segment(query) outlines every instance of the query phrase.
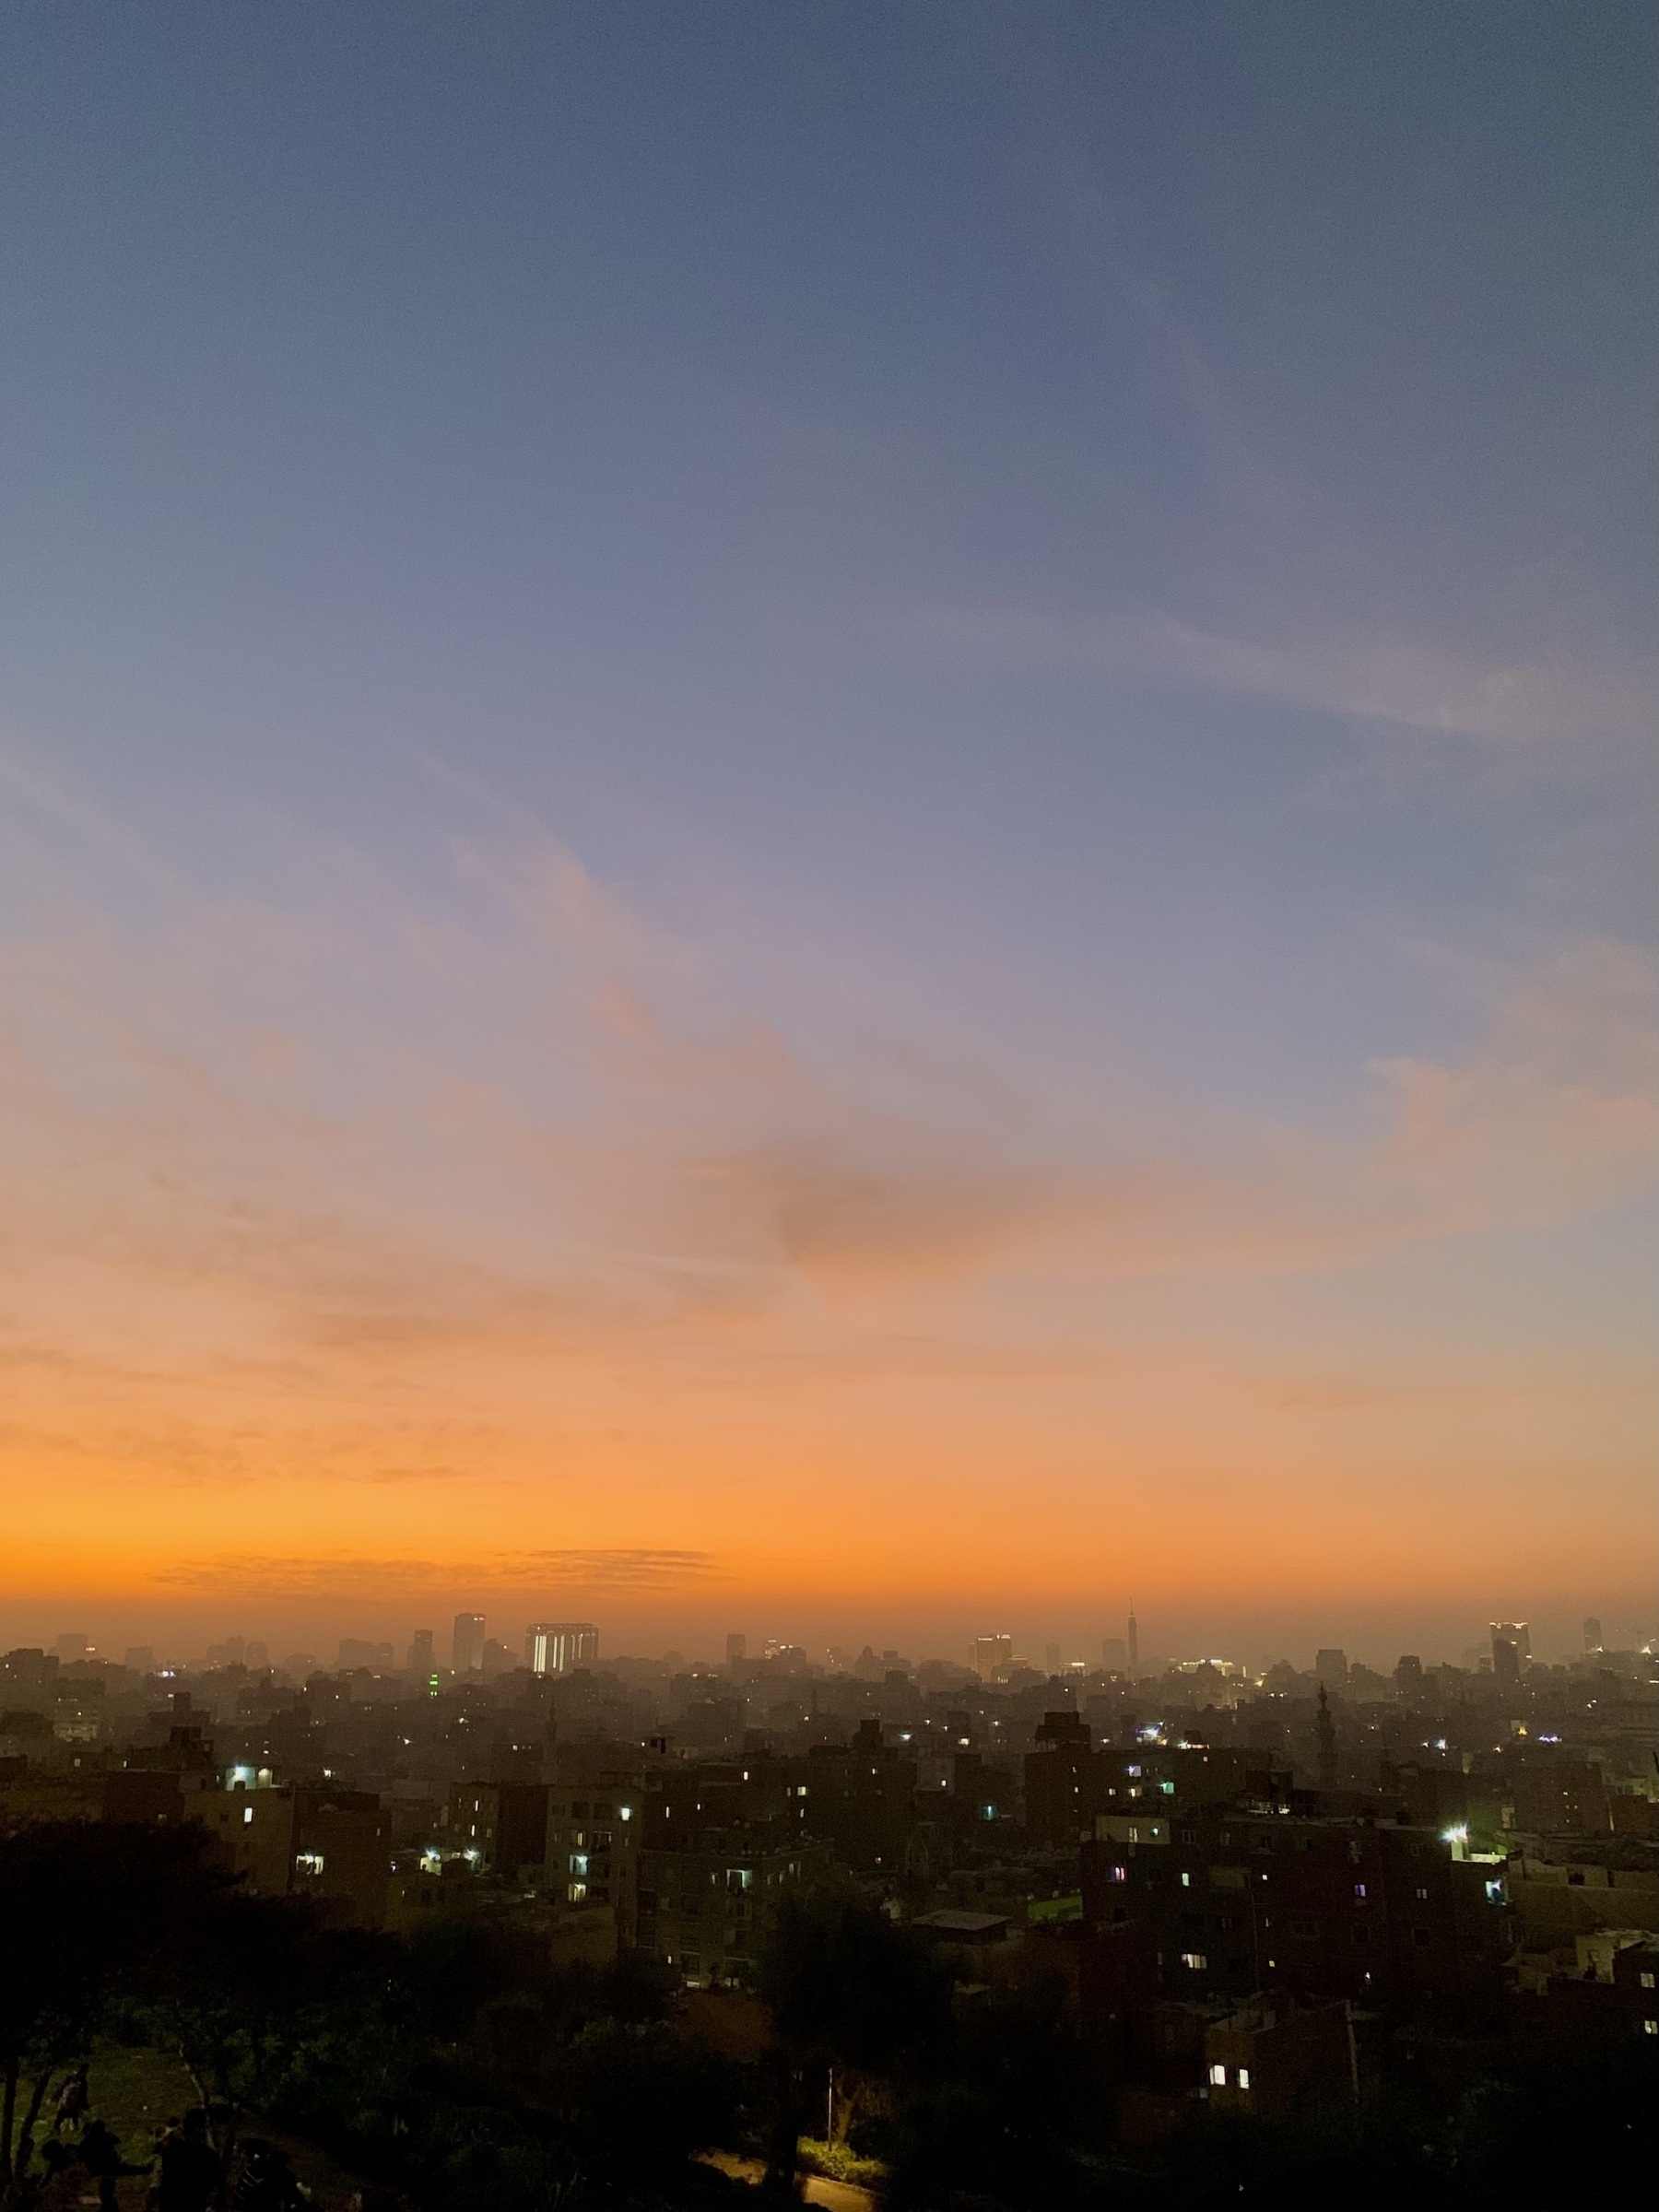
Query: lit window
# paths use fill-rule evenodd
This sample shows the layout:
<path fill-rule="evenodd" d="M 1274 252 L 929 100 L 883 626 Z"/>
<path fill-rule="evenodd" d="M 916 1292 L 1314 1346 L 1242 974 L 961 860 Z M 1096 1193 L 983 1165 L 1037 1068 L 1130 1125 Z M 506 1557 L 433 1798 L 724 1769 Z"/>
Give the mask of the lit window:
<path fill-rule="evenodd" d="M 252 1806 L 243 1808 L 242 1820 L 245 1826 L 253 1823 L 254 1817 L 254 1812 Z"/>
<path fill-rule="evenodd" d="M 1182 1871 L 1180 1877 L 1181 1887 L 1191 1888 L 1191 1876 L 1189 1872 Z"/>
<path fill-rule="evenodd" d="M 1224 2065 L 1215 2064 L 1209 2067 L 1209 2081 L 1214 2086 L 1224 2086 L 1227 2078 L 1227 2070 Z"/>
<path fill-rule="evenodd" d="M 1650 2035 L 1659 2035 L 1659 2019 L 1648 2018 L 1643 2021 L 1643 2032 Z"/>
<path fill-rule="evenodd" d="M 312 1875 L 320 1874 L 324 1868 L 324 1859 L 323 1854 L 311 1852 L 298 1853 L 295 1860 L 296 1871 Z"/>
<path fill-rule="evenodd" d="M 1655 1985 L 1655 1973 L 1649 1971 L 1642 1971 L 1640 1975 L 1640 1986 L 1644 1989 L 1653 1989 Z"/>
<path fill-rule="evenodd" d="M 1248 2090 L 1250 2086 L 1250 2077 L 1248 2068 L 1241 2066 L 1238 2070 L 1238 2087 L 1242 2090 Z"/>
<path fill-rule="evenodd" d="M 1181 1953 L 1181 1963 L 1191 1971 L 1205 1971 L 1207 1966 L 1206 1955 L 1194 1951 Z"/>
<path fill-rule="evenodd" d="M 587 1884 L 583 1881 L 573 1881 L 569 1884 L 567 1893 L 569 1901 L 572 1903 L 581 1903 L 586 1900 L 587 1893 Z"/>
<path fill-rule="evenodd" d="M 1357 1900 L 1364 1900 L 1367 1895 L 1366 1885 L 1362 1883 L 1354 1885 L 1354 1895 Z"/>
<path fill-rule="evenodd" d="M 1126 1867 L 1120 1865 L 1113 1865 L 1107 1869 L 1107 1878 L 1110 1883 L 1121 1884 L 1126 1881 Z"/>

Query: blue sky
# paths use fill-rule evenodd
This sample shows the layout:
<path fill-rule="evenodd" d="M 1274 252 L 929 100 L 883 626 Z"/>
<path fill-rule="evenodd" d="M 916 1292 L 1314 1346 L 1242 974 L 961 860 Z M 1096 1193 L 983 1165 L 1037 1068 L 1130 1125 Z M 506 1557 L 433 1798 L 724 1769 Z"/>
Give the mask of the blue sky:
<path fill-rule="evenodd" d="M 1281 1347 L 1312 1342 L 1336 1302 L 1356 1356 L 1391 1357 L 1454 1277 L 1527 1305 L 1503 1356 L 1551 1339 L 1646 1358 L 1630 1256 L 1651 1172 L 1638 1111 L 1651 1032 L 1653 16 L 1639 6 L 704 6 L 11 8 L 2 29 L 0 759 L 13 800 L 0 918 L 30 997 L 39 947 L 72 947 L 124 1022 L 154 1001 L 204 1065 L 229 1064 L 237 1018 L 310 1041 L 317 1100 L 381 1100 L 404 1058 L 465 1070 L 537 1112 L 605 1117 L 607 1075 L 526 1043 L 543 980 L 527 884 L 559 880 L 559 958 L 629 980 L 677 1037 L 774 1036 L 814 1077 L 773 1089 L 739 1054 L 719 1094 L 629 1091 L 656 1141 L 825 1147 L 878 1179 L 945 1157 L 1052 1220 L 1028 1178 L 1222 1172 L 1224 1232 L 1169 1229 L 1194 1360 L 1216 1342 L 1186 1269 L 1284 1211 L 1301 1267 L 1334 1219 L 1372 1256 L 1274 1324 Z M 1356 1202 L 1383 1154 L 1397 1177 L 1414 1069 L 1434 1069 L 1464 1133 L 1430 1178 Z M 117 1102 L 103 1015 L 33 1053 Z M 1380 1324 L 1378 1239 L 1428 1254 Z M 397 1130 L 405 1207 L 431 1188 L 426 1123 Z M 670 1234 L 616 1214 L 582 1232 L 613 1255 Z M 1004 1318 L 1050 1311 L 1026 1277 L 984 1293 Z M 1242 1346 L 1274 1301 L 1260 1288 L 1218 1328 Z M 1635 1463 L 1623 1428 L 1606 1477 L 1626 1514 Z M 466 943 L 465 990 L 419 951 Z M 1478 1296 L 1448 1295 L 1477 1365 Z M 513 1187 L 477 1202 L 511 1233 Z"/>

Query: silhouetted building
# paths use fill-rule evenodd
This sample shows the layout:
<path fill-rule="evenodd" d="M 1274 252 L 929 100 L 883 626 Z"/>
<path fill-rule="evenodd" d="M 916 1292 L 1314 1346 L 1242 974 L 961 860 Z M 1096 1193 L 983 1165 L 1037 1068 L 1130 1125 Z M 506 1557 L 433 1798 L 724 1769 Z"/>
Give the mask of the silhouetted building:
<path fill-rule="evenodd" d="M 1471 2016 L 1489 2011 L 1499 1999 L 1500 1964 L 1509 1945 L 1503 1866 L 1460 1858 L 1451 1842 L 1434 1832 L 1371 1821 L 1268 1817 L 1226 1808 L 1206 1808 L 1176 1818 L 1135 1845 L 1117 1836 L 1084 1843 L 1081 1854 L 1084 1916 L 1090 1925 L 1146 1924 L 1156 1936 L 1166 1988 L 1189 1998 L 1248 1997 L 1262 1990 L 1286 1989 L 1300 1996 L 1392 2005 L 1431 2003 Z"/>
<path fill-rule="evenodd" d="M 532 1867 L 538 1876 L 546 1861 L 549 1793 L 545 1785 L 530 1782 L 456 1783 L 450 1787 L 444 1823 L 447 1839 L 486 1873 L 500 1873 L 512 1879 Z"/>
<path fill-rule="evenodd" d="M 1345 2001 L 1303 2007 L 1283 1998 L 1257 2001 L 1207 2027 L 1205 2037 L 1206 2084 L 1213 2108 L 1240 2112 L 1270 2122 L 1285 2122 L 1314 2110 L 1359 2102 L 1358 2068 L 1348 2006 Z"/>
<path fill-rule="evenodd" d="M 454 1618 L 452 1641 L 452 1667 L 456 1674 L 481 1673 L 484 1656 L 486 1617 L 474 1613 L 460 1613 Z"/>
<path fill-rule="evenodd" d="M 820 1876 L 831 1863 L 830 1846 L 804 1836 L 788 1814 L 747 1816 L 752 1802 L 739 1772 L 727 1783 L 700 1782 L 690 1774 L 670 1777 L 646 1800 L 644 1833 L 639 1861 L 638 1941 L 694 1983 L 744 1983 L 752 1979 L 772 1910 L 787 1888 Z"/>
<path fill-rule="evenodd" d="M 1490 1634 L 1493 1675 L 1499 1683 L 1507 1687 L 1516 1687 L 1530 1658 L 1530 1636 L 1528 1623 L 1493 1622 L 1490 1626 Z"/>
<path fill-rule="evenodd" d="M 373 1927 L 385 1925 L 391 1864 L 391 1821 L 375 1793 L 324 1787 L 294 1789 L 293 1892 L 312 1898 L 332 1919 L 343 1924 Z"/>

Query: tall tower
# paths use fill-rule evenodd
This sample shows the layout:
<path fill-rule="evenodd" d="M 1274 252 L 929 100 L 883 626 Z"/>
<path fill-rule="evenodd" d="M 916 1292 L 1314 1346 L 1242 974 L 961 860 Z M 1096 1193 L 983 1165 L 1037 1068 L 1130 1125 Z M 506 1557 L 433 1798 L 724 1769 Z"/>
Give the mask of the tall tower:
<path fill-rule="evenodd" d="M 1334 1788 L 1337 1780 L 1337 1751 L 1335 1727 L 1330 1712 L 1327 1688 L 1322 1681 L 1318 1688 L 1317 1743 L 1317 1766 L 1320 1783 L 1323 1788 Z"/>
<path fill-rule="evenodd" d="M 435 1660 L 433 1630 L 428 1629 L 418 1629 L 413 1631 L 407 1659 L 408 1671 L 422 1677 L 429 1676 L 433 1670 Z"/>
<path fill-rule="evenodd" d="M 480 1614 L 462 1613 L 454 1617 L 452 1649 L 452 1667 L 456 1674 L 480 1672 L 483 1666 L 486 1617 Z"/>
<path fill-rule="evenodd" d="M 1133 1681 L 1138 1677 L 1138 1629 L 1132 1600 L 1127 1618 L 1125 1643 L 1128 1677 Z"/>

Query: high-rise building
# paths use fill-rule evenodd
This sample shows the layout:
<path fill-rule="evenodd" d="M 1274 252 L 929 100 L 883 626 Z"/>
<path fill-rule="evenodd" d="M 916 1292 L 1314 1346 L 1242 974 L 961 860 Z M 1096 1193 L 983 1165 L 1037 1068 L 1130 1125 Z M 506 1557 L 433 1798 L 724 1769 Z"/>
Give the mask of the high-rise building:
<path fill-rule="evenodd" d="M 1499 1682 L 1512 1686 L 1518 1683 L 1524 1669 L 1530 1661 L 1530 1626 L 1524 1622 L 1491 1622 L 1489 1626 L 1490 1632 L 1493 1675 Z"/>
<path fill-rule="evenodd" d="M 731 1667 L 744 1661 L 747 1655 L 747 1639 L 745 1633 L 734 1631 L 727 1634 L 725 1641 L 725 1654 L 727 1665 Z"/>
<path fill-rule="evenodd" d="M 1587 1616 L 1583 1622 L 1583 1649 L 1587 1654 L 1598 1654 L 1605 1649 L 1601 1619 Z"/>
<path fill-rule="evenodd" d="M 1127 1670 L 1132 1680 L 1138 1677 L 1138 1630 L 1136 1618 L 1132 1604 L 1127 1617 L 1125 1640 Z"/>
<path fill-rule="evenodd" d="M 1348 1664 L 1344 1650 L 1329 1648 L 1320 1650 L 1316 1655 L 1314 1672 L 1318 1687 L 1328 1692 L 1346 1688 L 1348 1681 Z"/>
<path fill-rule="evenodd" d="M 483 1615 L 473 1613 L 461 1613 L 454 1618 L 452 1646 L 452 1667 L 457 1674 L 480 1672 L 483 1665 L 486 1620 Z"/>
<path fill-rule="evenodd" d="M 413 1631 L 406 1661 L 408 1671 L 420 1677 L 429 1677 L 435 1666 L 434 1632 L 431 1629 L 418 1629 Z"/>
<path fill-rule="evenodd" d="M 532 1673 L 539 1676 L 566 1674 L 597 1658 L 597 1629 L 593 1623 L 567 1622 L 559 1623 L 532 1623 L 525 1631 L 524 1662 Z"/>
<path fill-rule="evenodd" d="M 1127 1648 L 1125 1640 L 1122 1638 L 1107 1638 L 1102 1640 L 1100 1649 L 1101 1665 L 1110 1672 L 1121 1674 L 1125 1671 L 1127 1661 Z"/>
<path fill-rule="evenodd" d="M 971 1650 L 969 1664 L 984 1682 L 1006 1678 L 1013 1664 L 1012 1634 L 994 1633 L 977 1636 Z"/>

